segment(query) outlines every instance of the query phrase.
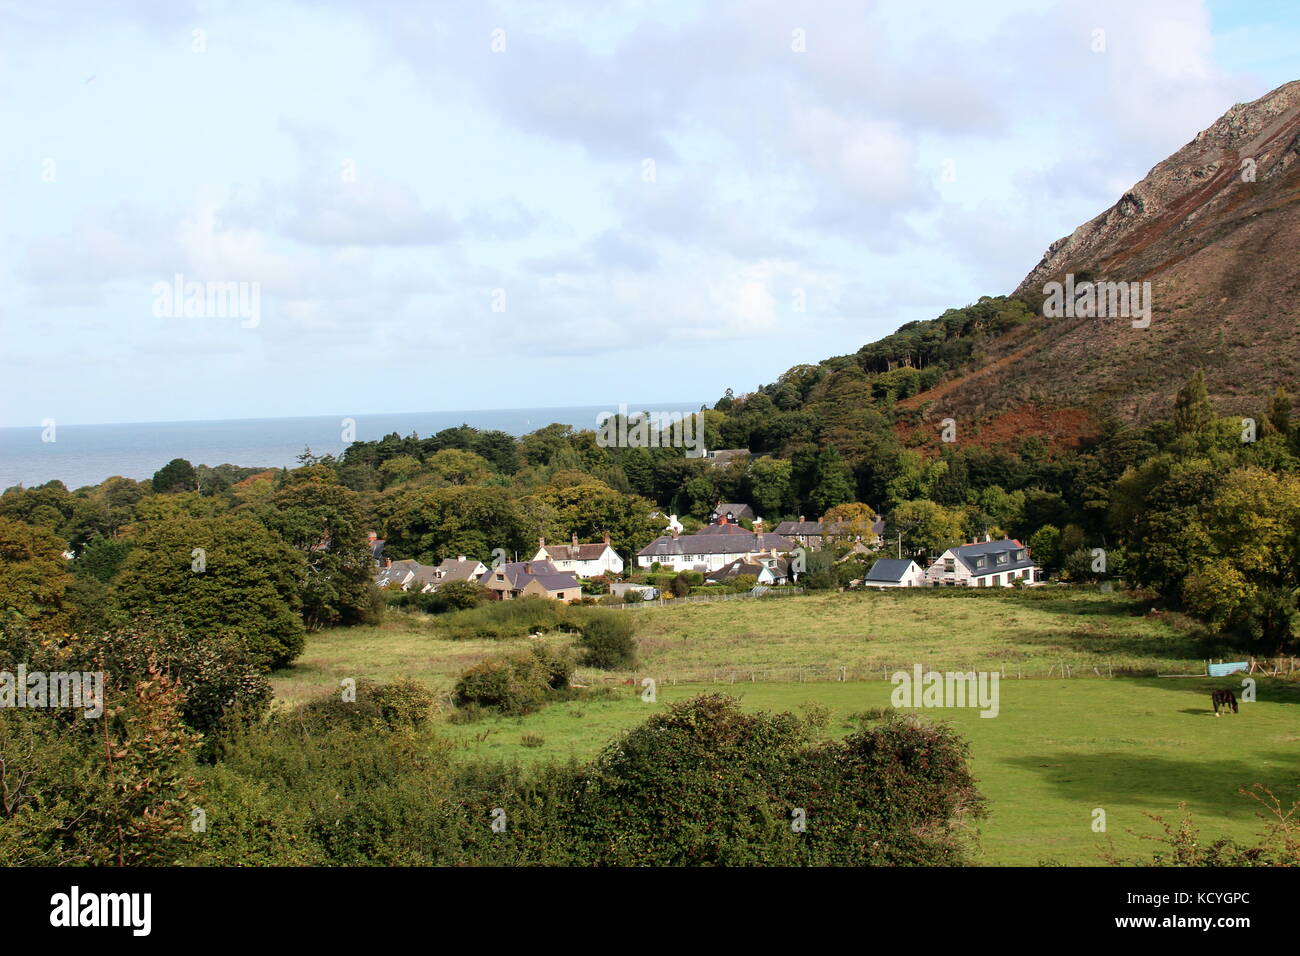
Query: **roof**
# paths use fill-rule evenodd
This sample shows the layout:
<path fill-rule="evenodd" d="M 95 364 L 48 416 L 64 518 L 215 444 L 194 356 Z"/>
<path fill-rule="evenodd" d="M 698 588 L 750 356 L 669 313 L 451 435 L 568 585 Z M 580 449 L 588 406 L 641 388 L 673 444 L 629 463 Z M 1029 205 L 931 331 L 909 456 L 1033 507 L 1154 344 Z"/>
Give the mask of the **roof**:
<path fill-rule="evenodd" d="M 576 546 L 570 544 L 556 545 L 549 544 L 542 546 L 539 550 L 545 551 L 551 560 L 573 560 L 588 561 L 599 560 L 610 546 L 603 542 L 591 544 L 580 544 Z"/>
<path fill-rule="evenodd" d="M 477 575 L 483 573 L 477 569 L 484 568 L 481 562 L 473 559 L 461 560 L 447 558 L 443 560 L 436 568 L 438 583 L 448 583 L 473 580 Z"/>
<path fill-rule="evenodd" d="M 909 569 L 915 563 L 910 559 L 878 559 L 864 578 L 864 582 L 873 581 L 882 581 L 897 582 L 902 581 Z"/>
<path fill-rule="evenodd" d="M 698 533 L 674 538 L 669 535 L 661 536 L 638 552 L 638 556 L 670 556 L 716 554 L 746 554 L 765 550 L 786 551 L 793 550 L 795 546 L 790 540 L 780 535 L 771 533 L 755 534 L 751 532 L 735 533 L 710 533 L 710 528 Z"/>
<path fill-rule="evenodd" d="M 975 543 L 958 546 L 947 549 L 975 575 L 989 574 L 1034 567 L 1034 563 L 1027 548 L 1018 539 L 1004 539 L 996 541 Z M 1007 563 L 998 564 L 995 556 L 999 554 L 1008 554 Z M 1023 552 L 1023 557 L 1019 560 L 1015 560 L 1012 553 L 1017 551 Z M 982 567 L 978 565 L 979 558 L 989 558 Z"/>
<path fill-rule="evenodd" d="M 495 581 L 495 576 L 498 572 L 504 575 L 506 583 L 511 590 L 521 590 L 534 579 L 549 591 L 580 587 L 573 572 L 559 572 L 549 560 L 505 563 L 496 568 L 487 570 L 480 578 L 480 582 L 488 586 L 501 583 Z"/>
<path fill-rule="evenodd" d="M 739 558 L 706 575 L 706 580 L 713 581 L 719 581 L 728 580 L 743 575 L 761 576 L 764 570 L 769 570 L 775 578 L 788 577 L 788 562 L 784 559 L 777 559 L 769 565 L 763 561 Z"/>
<path fill-rule="evenodd" d="M 713 510 L 720 517 L 725 517 L 728 513 L 732 514 L 734 519 L 744 519 L 753 520 L 755 514 L 751 506 L 747 504 L 740 503 L 718 502 Z"/>

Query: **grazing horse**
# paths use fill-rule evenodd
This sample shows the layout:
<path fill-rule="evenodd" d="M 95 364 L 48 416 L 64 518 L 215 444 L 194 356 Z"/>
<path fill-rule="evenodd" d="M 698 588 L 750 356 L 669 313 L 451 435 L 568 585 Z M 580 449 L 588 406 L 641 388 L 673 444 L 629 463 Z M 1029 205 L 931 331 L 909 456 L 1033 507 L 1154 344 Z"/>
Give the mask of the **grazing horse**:
<path fill-rule="evenodd" d="M 1236 698 L 1231 690 L 1224 689 L 1212 691 L 1212 700 L 1214 709 L 1214 713 L 1216 717 L 1220 716 L 1219 710 L 1221 706 L 1226 710 L 1229 706 L 1234 714 L 1238 713 L 1238 703 Z"/>

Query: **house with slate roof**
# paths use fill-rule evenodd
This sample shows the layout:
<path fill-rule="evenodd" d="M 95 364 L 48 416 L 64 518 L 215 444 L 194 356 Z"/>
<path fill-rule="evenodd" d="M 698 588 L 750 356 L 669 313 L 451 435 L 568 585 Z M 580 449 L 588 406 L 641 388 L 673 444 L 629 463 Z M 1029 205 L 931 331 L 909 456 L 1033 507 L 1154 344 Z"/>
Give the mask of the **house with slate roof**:
<path fill-rule="evenodd" d="M 561 572 L 549 561 L 508 562 L 486 571 L 479 580 L 495 600 L 509 600 L 532 596 L 567 602 L 572 602 L 581 599 L 581 586 L 572 572 Z"/>
<path fill-rule="evenodd" d="M 1018 540 L 1006 539 L 967 544 L 948 549 L 925 571 L 925 581 L 928 586 L 956 586 L 979 587 L 1010 586 L 1018 580 L 1030 585 L 1037 581 L 1041 572 L 1034 564 L 1027 547 Z"/>
<path fill-rule="evenodd" d="M 609 534 L 605 533 L 602 543 L 579 544 L 577 533 L 573 533 L 570 545 L 547 544 L 544 538 L 539 538 L 539 548 L 533 557 L 534 561 L 550 561 L 559 572 L 571 572 L 581 578 L 589 578 L 608 573 L 621 575 L 624 565 L 623 560 L 611 546 Z"/>
<path fill-rule="evenodd" d="M 861 582 L 863 587 L 920 587 L 926 584 L 925 571 L 912 559 L 878 559 Z"/>
<path fill-rule="evenodd" d="M 706 526 L 693 534 L 683 535 L 675 531 L 657 538 L 637 554 L 637 567 L 650 568 L 656 563 L 675 571 L 692 570 L 707 572 L 715 571 L 741 558 L 749 559 L 759 555 L 773 557 L 793 551 L 796 546 L 791 540 L 779 534 L 763 533 L 761 529 L 751 532 L 722 518 L 718 524 Z"/>

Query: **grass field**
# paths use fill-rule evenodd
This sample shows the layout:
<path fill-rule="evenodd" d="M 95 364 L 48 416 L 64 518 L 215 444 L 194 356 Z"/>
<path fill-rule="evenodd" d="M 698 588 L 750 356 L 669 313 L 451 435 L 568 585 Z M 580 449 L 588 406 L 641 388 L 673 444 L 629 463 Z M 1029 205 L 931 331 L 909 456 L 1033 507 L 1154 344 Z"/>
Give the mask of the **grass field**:
<path fill-rule="evenodd" d="M 1192 672 L 1202 668 L 1181 618 L 1143 614 L 1144 607 L 1120 594 L 1041 588 L 1031 590 L 826 593 L 767 600 L 743 600 L 618 611 L 636 620 L 640 663 L 635 676 L 652 675 L 663 681 L 699 681 L 838 678 L 841 667 L 848 678 L 877 675 L 919 662 L 945 669 L 1005 669 L 1008 674 L 1042 675 L 1064 663 L 1077 673 Z M 439 690 L 449 690 L 462 669 L 483 658 L 522 645 L 524 641 L 452 641 L 440 637 L 436 616 L 392 612 L 381 626 L 330 630 L 308 637 L 306 650 L 293 667 L 272 675 L 278 699 L 291 703 L 334 690 L 343 677 L 388 680 L 405 675 Z M 579 678 L 595 680 L 608 676 L 584 671 Z M 572 639 L 558 635 L 547 640 L 561 645 Z"/>
<path fill-rule="evenodd" d="M 1258 703 L 1243 704 L 1241 714 L 1214 719 L 1208 696 L 1214 686 L 1239 686 L 1238 679 L 1160 679 L 1146 675 L 1101 679 L 1015 679 L 1065 662 L 1076 672 L 1192 672 L 1202 667 L 1181 619 L 1143 615 L 1141 606 L 1120 595 L 1044 590 L 1024 593 L 952 594 L 830 594 L 766 601 L 735 601 L 623 612 L 636 615 L 642 664 L 636 674 L 658 677 L 658 703 L 643 703 L 636 688 L 617 684 L 614 698 L 552 704 L 522 719 L 492 717 L 472 724 L 443 726 L 467 757 L 521 761 L 591 757 L 622 732 L 673 701 L 716 689 L 733 694 L 751 709 L 791 710 L 814 701 L 831 709 L 830 734 L 848 733 L 851 713 L 888 704 L 892 686 L 887 681 L 851 679 L 920 662 L 941 669 L 1005 669 L 999 717 L 987 720 L 972 709 L 928 709 L 925 716 L 949 721 L 970 742 L 972 767 L 991 812 L 980 828 L 984 862 L 997 865 L 1097 864 L 1108 839 L 1125 855 L 1153 849 L 1125 831 L 1157 832 L 1143 811 L 1175 818 L 1179 801 L 1186 801 L 1206 836 L 1248 837 L 1259 830 L 1255 803 L 1236 791 L 1257 782 L 1269 786 L 1288 803 L 1300 794 L 1300 683 L 1260 679 Z M 446 641 L 429 617 L 394 615 L 381 626 L 315 634 L 295 667 L 272 675 L 278 699 L 287 704 L 337 689 L 341 677 L 387 680 L 404 675 L 446 692 L 461 669 L 482 658 L 525 642 Z M 1107 811 L 1107 834 L 1092 832 L 1094 808 Z M 803 673 L 808 682 L 764 680 L 783 673 Z M 817 680 L 840 667 L 848 668 L 847 681 Z M 580 672 L 579 681 L 611 680 L 609 675 Z M 562 645 L 572 639 L 557 635 L 544 640 Z"/>

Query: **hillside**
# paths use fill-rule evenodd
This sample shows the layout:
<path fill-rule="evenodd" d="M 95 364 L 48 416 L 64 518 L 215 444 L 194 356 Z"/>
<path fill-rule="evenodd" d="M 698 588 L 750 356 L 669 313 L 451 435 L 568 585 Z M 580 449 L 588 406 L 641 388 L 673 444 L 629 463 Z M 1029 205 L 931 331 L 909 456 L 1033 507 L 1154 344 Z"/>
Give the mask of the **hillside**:
<path fill-rule="evenodd" d="M 806 407 L 822 418 L 847 399 L 897 410 L 896 427 L 909 444 L 925 444 L 942 418 L 952 417 L 965 424 L 964 440 L 991 446 L 1033 434 L 1058 447 L 1095 433 L 1106 416 L 1144 425 L 1168 415 L 1175 393 L 1197 367 L 1204 369 L 1212 404 L 1222 414 L 1258 415 L 1276 385 L 1295 391 L 1300 377 L 1300 271 L 1295 268 L 1300 234 L 1300 80 L 1230 110 L 1125 193 L 1114 205 L 1056 242 L 1009 296 L 988 297 L 928 321 L 914 322 L 854 353 L 791 369 L 776 382 L 759 390 L 781 408 Z M 1045 286 L 1068 275 L 1080 282 L 1150 282 L 1150 325 L 1136 329 L 1128 318 L 1051 317 L 1044 312 Z"/>
<path fill-rule="evenodd" d="M 983 420 L 994 433 L 1008 429 L 997 420 L 1007 414 L 1079 422 L 1108 414 L 1139 422 L 1165 415 L 1175 392 L 1193 368 L 1204 367 L 1212 399 L 1222 412 L 1253 414 L 1276 384 L 1294 387 L 1300 372 L 1300 325 L 1296 321 L 1300 274 L 1295 265 L 1300 228 L 1300 81 L 1288 84 L 1251 103 L 1237 105 L 1152 171 L 1104 212 L 1053 244 L 1013 293 L 1041 317 L 1045 284 L 1072 272 L 1079 280 L 1152 282 L 1152 323 L 1136 330 L 1126 319 L 1042 318 L 990 342 L 983 364 L 906 401 L 916 408 L 932 401 L 926 417 L 961 416 Z"/>

